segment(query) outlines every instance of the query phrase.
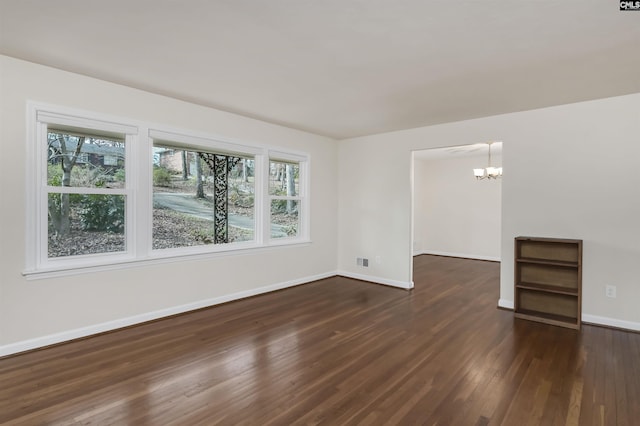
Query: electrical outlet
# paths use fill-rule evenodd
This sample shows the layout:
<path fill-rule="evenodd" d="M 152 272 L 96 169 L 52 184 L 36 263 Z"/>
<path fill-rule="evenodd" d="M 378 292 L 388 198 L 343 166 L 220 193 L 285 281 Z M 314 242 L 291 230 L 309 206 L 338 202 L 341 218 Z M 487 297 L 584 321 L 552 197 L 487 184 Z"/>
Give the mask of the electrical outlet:
<path fill-rule="evenodd" d="M 363 266 L 363 258 L 358 257 L 357 259 L 356 257 L 356 262 L 357 266 Z"/>
<path fill-rule="evenodd" d="M 606 285 L 606 290 L 605 290 L 607 298 L 616 298 L 617 289 L 616 286 L 610 285 Z"/>
<path fill-rule="evenodd" d="M 363 262 L 362 266 L 364 267 L 368 267 L 369 265 L 369 259 L 365 258 L 362 258 Z"/>

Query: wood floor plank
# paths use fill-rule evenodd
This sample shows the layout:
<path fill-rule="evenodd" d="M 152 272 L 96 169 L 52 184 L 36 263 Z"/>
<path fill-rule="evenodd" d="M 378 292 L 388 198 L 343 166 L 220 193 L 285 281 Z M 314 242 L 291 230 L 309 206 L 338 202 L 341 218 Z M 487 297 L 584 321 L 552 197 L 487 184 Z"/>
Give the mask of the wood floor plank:
<path fill-rule="evenodd" d="M 633 425 L 640 417 L 640 334 L 586 325 L 578 331 L 513 318 L 513 313 L 495 308 L 499 295 L 499 263 L 423 255 L 414 258 L 414 290 L 408 291 L 336 277 L 25 354 L 0 359 L 0 424 L 13 425 L 159 425 L 289 425 L 293 424 L 352 425 L 430 424 L 447 425 Z"/>

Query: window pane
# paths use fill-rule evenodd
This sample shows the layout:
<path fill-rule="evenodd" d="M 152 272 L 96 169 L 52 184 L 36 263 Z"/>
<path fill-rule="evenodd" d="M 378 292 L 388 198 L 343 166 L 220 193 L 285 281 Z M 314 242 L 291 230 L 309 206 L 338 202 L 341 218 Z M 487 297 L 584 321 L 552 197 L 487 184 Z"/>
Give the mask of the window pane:
<path fill-rule="evenodd" d="M 119 252 L 125 250 L 125 196 L 120 195 L 76 194 L 67 194 L 49 193 L 48 198 L 48 254 L 49 258 L 100 253 Z"/>
<path fill-rule="evenodd" d="M 249 241 L 254 240 L 255 216 L 255 206 L 254 199 L 255 195 L 254 186 L 255 179 L 254 172 L 254 159 L 242 158 L 229 170 L 228 183 L 228 213 L 229 235 L 229 242 Z"/>
<path fill-rule="evenodd" d="M 153 248 L 157 249 L 248 241 L 254 240 L 255 216 L 254 193 L 254 159 L 219 154 L 203 153 L 155 145 L 153 154 Z M 216 231 L 216 214 L 220 219 Z M 216 194 L 216 180 L 220 190 Z M 219 175 L 216 179 L 216 167 Z"/>
<path fill-rule="evenodd" d="M 93 188 L 124 188 L 125 178 L 125 151 L 124 142 L 95 137 L 71 135 L 57 132 L 48 132 L 47 161 L 47 179 L 48 185 Z"/>
<path fill-rule="evenodd" d="M 299 164 L 295 163 L 291 163 L 271 161 L 270 163 L 269 176 L 269 195 L 288 196 L 295 196 L 300 195 L 299 190 Z"/>
<path fill-rule="evenodd" d="M 284 238 L 297 236 L 299 231 L 299 200 L 271 200 L 271 238 Z"/>

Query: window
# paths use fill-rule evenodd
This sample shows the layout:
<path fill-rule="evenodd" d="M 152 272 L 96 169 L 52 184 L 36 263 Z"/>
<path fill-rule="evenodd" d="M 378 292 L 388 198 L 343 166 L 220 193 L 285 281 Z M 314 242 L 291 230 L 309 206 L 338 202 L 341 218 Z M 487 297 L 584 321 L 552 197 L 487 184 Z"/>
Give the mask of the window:
<path fill-rule="evenodd" d="M 107 136 L 92 134 L 90 129 L 75 129 L 73 133 L 66 129 L 47 126 L 46 143 L 41 146 L 47 153 L 46 183 L 44 190 L 47 196 L 47 257 L 51 258 L 112 252 L 123 252 L 126 248 L 125 231 L 126 227 L 125 210 L 127 199 L 125 165 L 125 135 Z M 103 160 L 108 157 L 118 158 L 114 165 L 109 165 Z"/>
<path fill-rule="evenodd" d="M 154 144 L 153 153 L 153 249 L 159 249 L 212 244 L 225 244 L 255 240 L 255 158 L 244 155 L 219 153 L 175 148 L 162 144 Z"/>
<path fill-rule="evenodd" d="M 300 231 L 300 217 L 299 212 L 301 208 L 300 177 L 300 165 L 298 162 L 271 160 L 269 164 L 269 187 L 270 209 L 270 237 L 274 239 L 298 236 Z"/>
<path fill-rule="evenodd" d="M 146 123 L 112 118 L 50 106 L 30 104 L 29 111 L 31 120 L 28 149 L 27 185 L 28 213 L 26 275 L 55 273 L 180 256 L 207 255 L 222 252 L 304 242 L 309 241 L 308 176 L 308 155 L 201 136 L 149 127 Z"/>

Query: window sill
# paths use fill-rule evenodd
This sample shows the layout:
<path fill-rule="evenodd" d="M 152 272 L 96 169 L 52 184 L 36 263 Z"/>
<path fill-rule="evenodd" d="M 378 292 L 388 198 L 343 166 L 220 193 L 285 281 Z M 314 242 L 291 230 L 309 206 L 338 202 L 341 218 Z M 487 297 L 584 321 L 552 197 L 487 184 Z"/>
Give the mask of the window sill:
<path fill-rule="evenodd" d="M 283 239 L 274 241 L 264 245 L 254 245 L 235 248 L 226 248 L 221 250 L 190 253 L 181 253 L 177 250 L 168 249 L 155 251 L 147 257 L 138 259 L 122 258 L 108 262 L 97 262 L 90 264 L 76 264 L 28 270 L 23 271 L 22 275 L 28 280 L 45 279 L 114 270 L 118 270 L 177 262 L 216 258 L 232 256 L 249 255 L 290 247 L 309 246 L 312 242 L 308 239 Z"/>

